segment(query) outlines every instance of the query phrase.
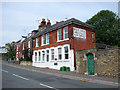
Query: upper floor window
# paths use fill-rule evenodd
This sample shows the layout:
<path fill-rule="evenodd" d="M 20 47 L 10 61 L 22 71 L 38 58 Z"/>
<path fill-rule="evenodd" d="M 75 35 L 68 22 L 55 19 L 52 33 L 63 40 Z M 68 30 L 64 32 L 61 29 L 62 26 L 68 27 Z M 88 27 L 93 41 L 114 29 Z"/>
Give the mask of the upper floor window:
<path fill-rule="evenodd" d="M 64 34 L 64 39 L 67 39 L 68 37 L 68 27 L 63 28 L 64 32 L 63 30 Z"/>
<path fill-rule="evenodd" d="M 65 59 L 68 59 L 69 56 L 68 51 L 68 46 L 64 47 L 64 49 Z"/>
<path fill-rule="evenodd" d="M 51 60 L 54 60 L 54 49 L 51 49 Z"/>
<path fill-rule="evenodd" d="M 92 33 L 92 42 L 94 42 L 94 33 Z"/>
<path fill-rule="evenodd" d="M 49 33 L 47 33 L 46 36 L 46 44 L 49 44 Z"/>
<path fill-rule="evenodd" d="M 57 29 L 57 41 L 62 40 L 62 33 L 60 28 L 58 31 Z"/>
<path fill-rule="evenodd" d="M 45 38 L 43 34 L 42 37 L 42 45 L 45 44 Z"/>
<path fill-rule="evenodd" d="M 30 48 L 30 41 L 28 41 L 28 48 Z"/>
<path fill-rule="evenodd" d="M 24 49 L 24 42 L 23 44 L 23 51 Z"/>
<path fill-rule="evenodd" d="M 61 60 L 62 58 L 62 48 L 58 48 L 58 60 Z"/>
<path fill-rule="evenodd" d="M 17 46 L 17 52 L 18 50 L 18 44 Z"/>
<path fill-rule="evenodd" d="M 39 38 L 36 38 L 36 47 L 39 47 Z"/>

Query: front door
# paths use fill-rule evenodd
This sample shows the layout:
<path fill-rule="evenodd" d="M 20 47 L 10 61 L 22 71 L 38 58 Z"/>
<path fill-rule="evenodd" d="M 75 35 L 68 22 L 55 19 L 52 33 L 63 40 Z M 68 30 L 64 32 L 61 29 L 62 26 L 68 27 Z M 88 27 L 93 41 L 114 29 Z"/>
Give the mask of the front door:
<path fill-rule="evenodd" d="M 90 75 L 94 75 L 94 57 L 92 53 L 91 53 L 87 55 L 88 67 L 88 74 Z"/>

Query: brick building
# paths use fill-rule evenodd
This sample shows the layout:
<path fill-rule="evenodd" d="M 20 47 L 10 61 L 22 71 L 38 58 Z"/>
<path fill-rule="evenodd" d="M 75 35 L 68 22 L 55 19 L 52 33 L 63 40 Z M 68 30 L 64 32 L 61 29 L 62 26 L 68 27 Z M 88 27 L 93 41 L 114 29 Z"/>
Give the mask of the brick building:
<path fill-rule="evenodd" d="M 86 49 L 95 48 L 95 34 L 93 30 L 93 27 L 74 18 L 72 18 L 65 21 L 58 22 L 52 26 L 49 19 L 46 25 L 46 23 L 45 19 L 43 19 L 39 26 L 38 33 L 36 33 L 33 37 L 32 35 L 33 43 L 33 54 L 32 58 L 33 62 L 33 66 L 38 67 L 50 68 L 55 69 L 60 69 L 60 67 L 65 66 L 70 67 L 71 72 L 72 71 L 76 70 L 76 50 L 81 50 Z"/>
<path fill-rule="evenodd" d="M 33 36 L 38 32 L 37 30 L 33 30 L 32 33 L 29 33 L 28 36 L 22 36 L 22 37 L 21 41 L 20 39 L 16 46 L 16 58 L 15 62 L 16 64 L 20 64 L 20 60 L 27 59 L 25 60 L 32 61 L 33 48 L 33 44 L 32 37 Z M 23 54 L 23 52 L 24 52 L 24 53 Z"/>

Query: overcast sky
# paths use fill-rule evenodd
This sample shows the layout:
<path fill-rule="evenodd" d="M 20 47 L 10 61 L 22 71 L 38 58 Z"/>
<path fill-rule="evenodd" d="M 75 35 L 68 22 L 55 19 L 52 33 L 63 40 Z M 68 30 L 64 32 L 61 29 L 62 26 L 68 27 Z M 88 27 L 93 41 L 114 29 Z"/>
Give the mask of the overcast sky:
<path fill-rule="evenodd" d="M 112 11 L 117 14 L 118 14 L 118 2 L 15 2 L 2 2 L 2 45 L 3 47 L 5 43 L 10 43 L 8 42 L 16 41 L 20 40 L 22 35 L 26 35 L 32 31 L 33 30 L 37 29 L 39 24 L 37 20 L 41 20 L 43 18 L 47 19 L 47 16 L 49 20 L 50 18 L 51 23 L 54 24 L 55 24 L 56 21 L 67 20 L 64 18 L 68 18 L 69 19 L 74 17 L 75 18 L 80 20 L 81 21 L 86 22 L 86 20 L 90 19 L 93 15 L 97 14 L 99 11 L 104 10 L 108 10 Z"/>

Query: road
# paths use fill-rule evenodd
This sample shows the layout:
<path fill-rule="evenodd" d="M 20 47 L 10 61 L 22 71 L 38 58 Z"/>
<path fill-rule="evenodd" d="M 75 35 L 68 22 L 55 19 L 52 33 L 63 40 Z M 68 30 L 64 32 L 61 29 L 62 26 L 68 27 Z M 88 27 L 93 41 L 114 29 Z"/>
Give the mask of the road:
<path fill-rule="evenodd" d="M 104 84 L 94 83 L 85 81 L 75 80 L 59 77 L 46 74 L 30 71 L 26 70 L 13 67 L 6 65 L 3 64 L 2 67 L 2 88 L 49 88 L 53 89 L 68 88 L 119 88 L 116 86 L 108 85 Z"/>

